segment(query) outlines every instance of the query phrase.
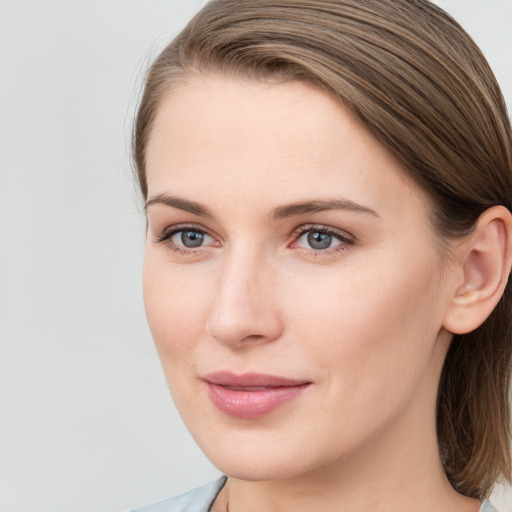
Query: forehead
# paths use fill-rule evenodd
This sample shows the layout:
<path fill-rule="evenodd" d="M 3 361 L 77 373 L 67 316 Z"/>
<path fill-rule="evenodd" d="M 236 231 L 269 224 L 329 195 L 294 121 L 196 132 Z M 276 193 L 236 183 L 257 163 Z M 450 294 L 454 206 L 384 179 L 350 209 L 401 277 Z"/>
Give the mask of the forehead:
<path fill-rule="evenodd" d="M 337 101 L 319 90 L 305 83 L 295 81 L 277 84 L 249 81 L 242 81 L 211 77 L 203 77 L 181 83 L 162 97 L 150 137 L 148 150 L 149 158 L 160 142 L 166 143 L 169 139 L 162 141 L 159 135 L 166 131 L 165 137 L 186 136 L 191 144 L 201 144 L 213 149 L 224 141 L 226 145 L 245 139 L 246 143 L 263 143 L 267 145 L 273 140 L 277 145 L 286 142 L 291 145 L 300 138 L 307 137 L 312 143 L 322 140 L 328 143 L 327 132 L 340 141 L 351 133 L 356 137 L 365 138 L 370 144 L 371 136 Z M 223 138 L 211 139 L 212 132 L 216 133 Z"/>
<path fill-rule="evenodd" d="M 166 95 L 160 104 L 149 139 L 147 154 L 147 170 L 149 194 L 154 195 L 170 192 L 189 193 L 192 186 L 195 195 L 215 190 L 220 194 L 246 196 L 248 200 L 257 198 L 277 202 L 288 196 L 341 194 L 355 201 L 371 202 L 376 206 L 396 200 L 415 199 L 416 206 L 426 204 L 426 197 L 409 179 L 403 166 L 336 100 L 308 84 L 297 82 L 274 84 L 238 81 L 214 77 L 208 77 L 181 84 Z"/>

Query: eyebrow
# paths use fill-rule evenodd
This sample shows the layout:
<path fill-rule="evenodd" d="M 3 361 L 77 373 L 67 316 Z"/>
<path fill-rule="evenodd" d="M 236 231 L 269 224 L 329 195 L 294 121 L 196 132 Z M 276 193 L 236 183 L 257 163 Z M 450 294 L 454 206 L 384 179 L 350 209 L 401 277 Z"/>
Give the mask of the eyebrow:
<path fill-rule="evenodd" d="M 294 216 L 320 212 L 331 210 L 343 210 L 352 212 L 369 214 L 376 217 L 380 217 L 376 211 L 366 206 L 344 199 L 330 199 L 326 200 L 314 200 L 295 203 L 281 206 L 276 208 L 271 212 L 270 217 L 273 220 L 281 219 Z"/>
<path fill-rule="evenodd" d="M 196 202 L 173 196 L 169 196 L 165 194 L 160 194 L 150 198 L 145 204 L 145 211 L 150 206 L 154 204 L 161 204 L 175 208 L 203 217 L 211 218 L 212 216 L 211 212 L 204 206 Z"/>
<path fill-rule="evenodd" d="M 290 217 L 332 210 L 341 210 L 359 213 L 365 213 L 379 218 L 378 213 L 369 207 L 344 199 L 329 199 L 325 200 L 309 200 L 280 206 L 272 210 L 269 216 L 271 220 L 278 220 Z M 161 204 L 188 212 L 203 217 L 212 218 L 213 216 L 210 210 L 202 204 L 175 196 L 169 196 L 165 194 L 160 194 L 150 198 L 145 204 L 145 209 L 154 204 Z"/>

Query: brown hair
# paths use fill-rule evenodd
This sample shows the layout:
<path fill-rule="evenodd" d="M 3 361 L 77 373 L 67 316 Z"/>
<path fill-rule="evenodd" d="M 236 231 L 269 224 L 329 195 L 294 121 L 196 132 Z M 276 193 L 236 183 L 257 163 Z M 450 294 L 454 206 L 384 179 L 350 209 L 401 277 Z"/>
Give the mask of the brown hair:
<path fill-rule="evenodd" d="M 493 74 L 481 52 L 464 30 L 446 13 L 426 0 L 214 0 L 206 5 L 160 55 L 149 70 L 134 129 L 133 152 L 142 194 L 146 199 L 145 153 L 156 111 L 163 96 L 177 81 L 190 79 L 191 75 L 214 73 L 236 78 L 275 81 L 301 80 L 320 88 L 340 101 L 405 165 L 410 176 L 430 197 L 432 222 L 441 239 L 454 239 L 470 232 L 480 214 L 493 205 L 503 205 L 512 211 L 512 135 L 504 101 Z M 454 337 L 443 368 L 438 395 L 437 423 L 440 452 L 448 478 L 459 492 L 478 499 L 486 496 L 500 476 L 511 479 L 509 391 L 512 365 L 512 288 L 509 282 L 501 301 L 483 325 L 469 334 Z"/>

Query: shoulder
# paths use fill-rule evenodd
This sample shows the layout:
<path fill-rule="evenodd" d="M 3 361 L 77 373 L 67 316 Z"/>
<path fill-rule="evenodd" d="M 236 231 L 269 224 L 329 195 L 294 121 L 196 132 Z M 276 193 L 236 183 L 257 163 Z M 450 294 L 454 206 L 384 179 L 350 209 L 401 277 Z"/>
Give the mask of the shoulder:
<path fill-rule="evenodd" d="M 221 477 L 220 479 L 204 486 L 192 490 L 184 494 L 147 506 L 141 507 L 131 512 L 208 512 L 215 499 L 225 483 L 227 477 Z"/>
<path fill-rule="evenodd" d="M 208 512 L 215 499 L 223 487 L 226 481 L 226 477 L 224 476 L 219 479 L 206 485 L 196 488 L 181 495 L 159 502 L 133 510 L 132 512 Z M 486 499 L 482 504 L 479 512 L 498 512 L 498 510 Z"/>
<path fill-rule="evenodd" d="M 488 500 L 484 500 L 479 511 L 480 512 L 498 512 L 498 511 Z"/>

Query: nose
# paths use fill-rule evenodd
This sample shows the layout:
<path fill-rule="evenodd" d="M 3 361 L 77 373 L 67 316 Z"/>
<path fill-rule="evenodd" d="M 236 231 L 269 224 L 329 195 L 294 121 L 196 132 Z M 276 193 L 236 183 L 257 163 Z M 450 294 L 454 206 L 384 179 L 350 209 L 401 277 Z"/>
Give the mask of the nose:
<path fill-rule="evenodd" d="M 241 254 L 234 254 L 224 262 L 207 322 L 207 333 L 221 343 L 235 349 L 240 349 L 258 344 L 268 343 L 279 338 L 283 328 L 280 315 L 277 306 L 275 281 L 270 267 L 258 258 Z"/>

